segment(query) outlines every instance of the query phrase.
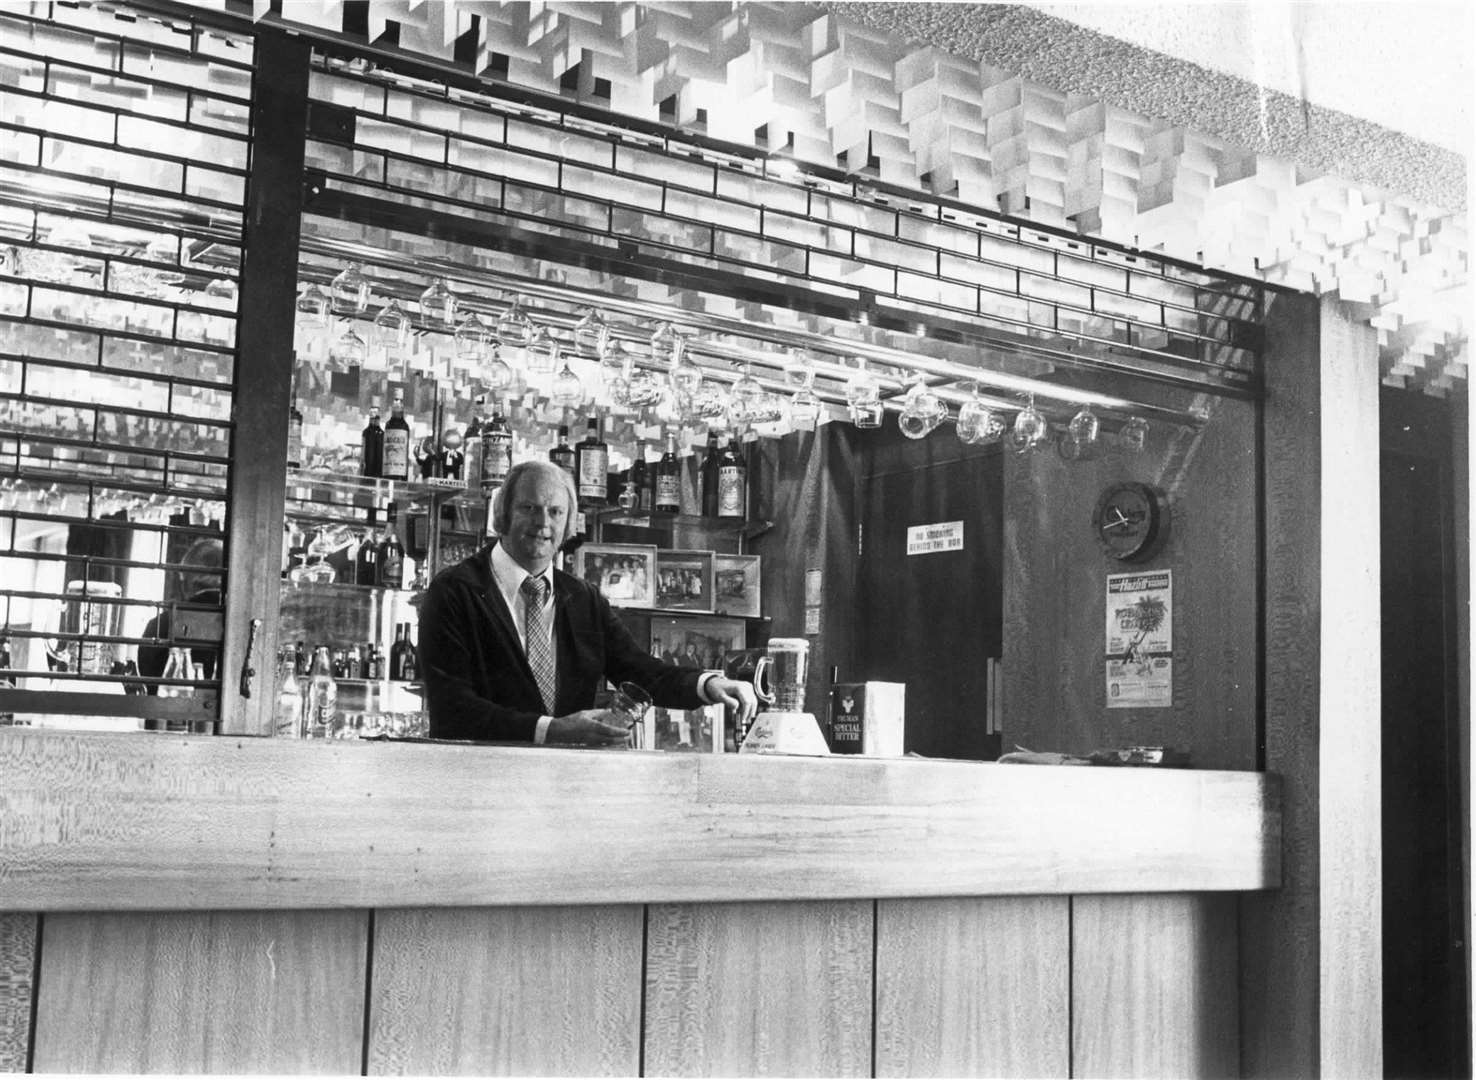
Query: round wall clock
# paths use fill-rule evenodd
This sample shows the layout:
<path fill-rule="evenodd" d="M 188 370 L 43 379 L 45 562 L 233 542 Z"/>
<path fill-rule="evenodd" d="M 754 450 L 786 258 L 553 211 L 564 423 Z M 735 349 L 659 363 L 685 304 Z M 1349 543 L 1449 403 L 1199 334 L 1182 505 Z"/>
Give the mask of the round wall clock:
<path fill-rule="evenodd" d="M 1158 549 L 1166 535 L 1169 515 L 1167 506 L 1154 489 L 1143 483 L 1124 481 L 1110 484 L 1102 491 L 1093 513 L 1093 528 L 1100 542 L 1110 556 L 1123 561 L 1135 561 L 1147 558 Z"/>

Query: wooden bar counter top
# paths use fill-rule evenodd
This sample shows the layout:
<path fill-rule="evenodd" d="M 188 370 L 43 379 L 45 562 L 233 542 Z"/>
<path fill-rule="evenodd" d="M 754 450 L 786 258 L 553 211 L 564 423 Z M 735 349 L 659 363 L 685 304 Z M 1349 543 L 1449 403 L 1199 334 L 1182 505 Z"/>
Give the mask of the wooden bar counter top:
<path fill-rule="evenodd" d="M 0 728 L 0 1071 L 557 1075 L 1173 1075 L 1233 1075 L 1239 1071 L 1239 895 L 1279 886 L 1279 781 L 1269 774 L 988 764 L 940 760 L 709 755 L 391 742 L 314 743 L 170 735 L 123 735 Z"/>

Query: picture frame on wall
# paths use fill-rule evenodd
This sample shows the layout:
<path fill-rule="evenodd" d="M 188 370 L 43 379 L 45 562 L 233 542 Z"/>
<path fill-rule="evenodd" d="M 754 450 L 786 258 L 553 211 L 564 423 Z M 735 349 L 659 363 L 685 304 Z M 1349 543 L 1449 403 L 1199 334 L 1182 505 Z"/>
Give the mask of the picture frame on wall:
<path fill-rule="evenodd" d="M 651 620 L 651 654 L 670 664 L 701 669 L 722 669 L 725 654 L 746 648 L 746 625 L 743 619 L 717 616 L 655 616 Z"/>
<path fill-rule="evenodd" d="M 713 611 L 714 579 L 714 552 L 707 550 L 658 550 L 656 554 L 655 599 L 654 606 L 662 609 L 708 612 Z"/>
<path fill-rule="evenodd" d="M 613 607 L 654 607 L 657 551 L 654 545 L 616 544 L 583 544 L 574 553 L 573 574 L 600 590 Z"/>
<path fill-rule="evenodd" d="M 714 613 L 744 617 L 758 617 L 761 613 L 761 557 L 757 555 L 716 554 L 714 558 Z"/>

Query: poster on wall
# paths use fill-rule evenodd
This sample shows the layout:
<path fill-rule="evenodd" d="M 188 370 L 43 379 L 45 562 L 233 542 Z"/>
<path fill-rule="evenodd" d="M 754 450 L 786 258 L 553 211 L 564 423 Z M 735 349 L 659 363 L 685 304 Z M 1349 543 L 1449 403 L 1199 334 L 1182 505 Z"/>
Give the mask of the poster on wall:
<path fill-rule="evenodd" d="M 1173 662 L 1172 657 L 1172 571 L 1159 571 L 1108 575 L 1106 581 L 1105 683 L 1108 708 L 1170 707 L 1172 703 Z"/>

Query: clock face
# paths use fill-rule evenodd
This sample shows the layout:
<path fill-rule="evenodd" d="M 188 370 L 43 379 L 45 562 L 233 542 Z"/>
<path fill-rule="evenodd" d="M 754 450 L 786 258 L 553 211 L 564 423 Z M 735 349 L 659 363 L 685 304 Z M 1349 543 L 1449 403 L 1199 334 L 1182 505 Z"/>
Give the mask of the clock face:
<path fill-rule="evenodd" d="M 1153 489 L 1144 484 L 1133 482 L 1118 482 L 1105 488 L 1098 500 L 1093 516 L 1094 530 L 1108 554 L 1120 560 L 1129 561 L 1146 558 L 1154 552 L 1163 536 L 1167 522 L 1167 510 Z"/>

